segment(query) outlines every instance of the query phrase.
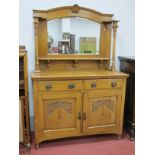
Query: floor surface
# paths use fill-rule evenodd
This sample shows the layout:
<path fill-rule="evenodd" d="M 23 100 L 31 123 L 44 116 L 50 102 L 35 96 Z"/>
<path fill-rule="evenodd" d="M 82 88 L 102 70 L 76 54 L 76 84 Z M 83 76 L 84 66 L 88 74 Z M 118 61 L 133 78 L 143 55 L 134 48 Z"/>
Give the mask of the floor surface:
<path fill-rule="evenodd" d="M 118 139 L 117 136 L 113 135 L 97 135 L 82 137 L 71 138 L 67 138 L 63 139 L 55 140 L 50 141 L 41 143 L 39 149 L 35 149 L 35 146 L 33 141 L 32 140 L 31 149 L 27 149 L 27 148 L 20 145 L 19 154 L 22 155 L 134 155 L 135 149 L 135 142 L 129 140 L 129 135 L 126 133 L 124 133 L 121 139 Z"/>

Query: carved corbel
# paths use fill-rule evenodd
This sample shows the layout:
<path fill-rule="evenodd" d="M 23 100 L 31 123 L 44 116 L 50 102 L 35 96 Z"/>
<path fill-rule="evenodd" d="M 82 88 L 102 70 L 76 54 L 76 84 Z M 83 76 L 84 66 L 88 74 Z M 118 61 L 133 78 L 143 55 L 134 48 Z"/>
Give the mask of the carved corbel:
<path fill-rule="evenodd" d="M 104 63 L 103 62 L 105 61 L 101 60 L 100 59 L 99 65 L 98 63 L 99 68 L 103 68 L 104 67 Z"/>
<path fill-rule="evenodd" d="M 50 66 L 51 60 L 47 60 L 47 68 L 51 67 Z"/>
<path fill-rule="evenodd" d="M 77 68 L 78 60 L 74 60 L 73 63 L 73 67 L 76 68 Z"/>

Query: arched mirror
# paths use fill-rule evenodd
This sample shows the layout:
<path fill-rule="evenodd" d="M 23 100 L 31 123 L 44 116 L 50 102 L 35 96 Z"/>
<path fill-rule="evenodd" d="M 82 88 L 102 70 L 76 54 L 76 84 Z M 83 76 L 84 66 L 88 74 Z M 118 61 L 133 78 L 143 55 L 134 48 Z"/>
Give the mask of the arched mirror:
<path fill-rule="evenodd" d="M 73 59 L 71 60 L 80 59 L 82 60 L 87 59 L 92 59 L 96 60 L 101 59 L 105 59 L 105 61 L 110 59 L 111 38 L 112 22 L 113 24 L 112 18 L 113 14 L 103 14 L 99 12 L 86 8 L 77 6 L 79 5 L 75 5 L 73 6 L 69 6 L 46 10 L 34 10 L 33 13 L 34 19 L 35 39 L 35 43 L 36 57 L 37 61 L 44 60 L 55 60 L 66 59 L 64 60 Z"/>
<path fill-rule="evenodd" d="M 71 54 L 80 55 L 88 55 L 86 54 L 93 55 L 99 55 L 100 47 L 100 33 L 101 25 L 98 23 L 88 19 L 79 17 L 64 17 L 66 18 L 61 18 L 50 20 L 47 23 L 47 38 L 48 54 L 51 55 Z"/>

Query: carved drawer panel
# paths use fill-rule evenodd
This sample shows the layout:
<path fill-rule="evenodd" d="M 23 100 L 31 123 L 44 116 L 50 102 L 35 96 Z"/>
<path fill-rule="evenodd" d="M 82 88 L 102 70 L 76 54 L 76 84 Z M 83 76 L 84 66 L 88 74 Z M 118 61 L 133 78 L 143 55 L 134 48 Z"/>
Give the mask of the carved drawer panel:
<path fill-rule="evenodd" d="M 38 90 L 41 91 L 55 91 L 70 90 L 81 90 L 82 88 L 82 82 L 80 80 L 76 80 L 74 81 L 39 81 L 38 84 Z"/>
<path fill-rule="evenodd" d="M 85 80 L 84 85 L 84 89 L 96 89 L 111 88 L 122 88 L 122 80 L 120 79 L 100 79 L 98 80 Z"/>

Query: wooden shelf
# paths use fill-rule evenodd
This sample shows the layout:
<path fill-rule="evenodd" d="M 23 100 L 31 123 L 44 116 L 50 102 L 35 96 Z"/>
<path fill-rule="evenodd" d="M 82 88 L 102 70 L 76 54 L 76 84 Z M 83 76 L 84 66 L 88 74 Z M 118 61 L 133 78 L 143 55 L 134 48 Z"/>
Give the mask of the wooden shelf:
<path fill-rule="evenodd" d="M 78 61 L 99 61 L 99 67 L 102 67 L 104 62 L 104 61 L 108 61 L 111 59 L 109 58 L 93 58 L 95 57 L 92 58 L 88 57 L 90 58 L 84 57 L 86 58 L 74 58 L 76 57 L 72 58 L 73 57 L 65 58 L 67 57 L 63 58 L 65 57 L 53 58 L 45 57 L 42 57 L 38 58 L 38 60 L 43 61 L 47 61 L 47 66 L 49 66 L 50 61 L 73 61 L 73 67 L 76 68 L 77 66 Z"/>
<path fill-rule="evenodd" d="M 93 60 L 106 61 L 110 60 L 110 58 L 53 58 L 45 57 L 41 57 L 37 59 L 41 60 L 45 60 L 54 61 L 60 61 L 58 60 L 63 61 L 61 60 L 66 61 L 70 60 L 75 61 L 73 60 L 78 61 L 86 61 Z"/>

